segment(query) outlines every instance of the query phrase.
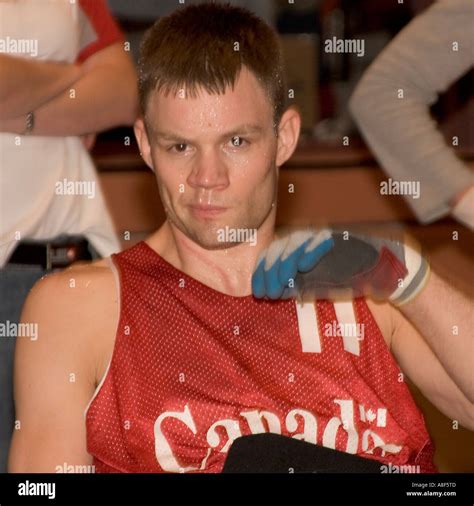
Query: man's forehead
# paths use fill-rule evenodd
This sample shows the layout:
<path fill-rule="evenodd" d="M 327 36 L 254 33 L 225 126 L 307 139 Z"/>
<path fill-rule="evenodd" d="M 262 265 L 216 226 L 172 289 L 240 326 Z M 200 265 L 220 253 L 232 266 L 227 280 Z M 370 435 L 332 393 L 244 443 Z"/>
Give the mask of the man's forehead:
<path fill-rule="evenodd" d="M 233 86 L 229 85 L 225 88 L 224 93 L 210 92 L 203 86 L 198 86 L 188 89 L 184 85 L 170 90 L 166 89 L 158 89 L 150 94 L 147 110 L 147 116 L 161 115 L 176 118 L 188 116 L 187 121 L 202 123 L 211 120 L 215 120 L 239 113 L 240 123 L 250 124 L 259 123 L 258 118 L 272 113 L 271 102 L 265 91 L 253 74 L 247 71 L 242 70 Z M 228 124 L 227 118 L 224 123 Z"/>
<path fill-rule="evenodd" d="M 259 109 L 252 103 L 248 105 L 235 106 L 219 100 L 204 103 L 185 99 L 178 103 L 166 103 L 160 100 L 150 103 L 147 109 L 147 122 L 152 128 L 154 135 L 164 138 L 187 138 L 198 133 L 217 133 L 221 135 L 243 134 L 250 135 L 261 134 L 273 126 L 271 110 L 266 112 L 261 105 Z"/>

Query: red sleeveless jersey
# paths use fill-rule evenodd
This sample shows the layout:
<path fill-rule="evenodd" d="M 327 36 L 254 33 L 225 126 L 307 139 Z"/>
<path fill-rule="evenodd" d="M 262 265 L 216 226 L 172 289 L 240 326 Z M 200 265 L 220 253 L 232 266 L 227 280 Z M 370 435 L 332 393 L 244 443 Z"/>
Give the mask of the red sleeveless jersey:
<path fill-rule="evenodd" d="M 335 303 L 324 301 L 300 304 L 294 300 L 269 301 L 248 296 L 238 297 L 219 292 L 180 271 L 160 256 L 143 241 L 131 249 L 112 256 L 120 281 L 120 314 L 113 354 L 109 366 L 86 411 L 87 445 L 97 472 L 176 472 L 221 473 L 231 442 L 239 436 L 265 432 L 277 433 L 376 460 L 388 466 L 409 466 L 413 472 L 437 472 L 433 462 L 433 447 L 423 419 L 364 299 Z"/>

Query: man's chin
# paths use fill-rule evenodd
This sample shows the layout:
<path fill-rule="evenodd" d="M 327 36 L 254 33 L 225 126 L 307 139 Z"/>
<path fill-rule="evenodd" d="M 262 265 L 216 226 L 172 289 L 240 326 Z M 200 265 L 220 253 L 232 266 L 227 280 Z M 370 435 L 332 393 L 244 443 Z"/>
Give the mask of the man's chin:
<path fill-rule="evenodd" d="M 215 239 L 211 240 L 208 238 L 202 238 L 198 236 L 194 236 L 196 237 L 192 237 L 193 241 L 198 244 L 202 248 L 208 250 L 220 250 L 233 248 L 243 243 L 239 242 L 222 242 Z"/>
<path fill-rule="evenodd" d="M 248 241 L 244 238 L 228 237 L 224 232 L 229 229 L 229 226 L 224 225 L 222 226 L 213 226 L 211 230 L 203 230 L 188 228 L 189 232 L 188 236 L 197 244 L 204 249 L 209 250 L 217 250 L 230 249 L 238 246 Z"/>
<path fill-rule="evenodd" d="M 171 220 L 176 227 L 190 239 L 202 248 L 208 250 L 216 250 L 231 249 L 244 243 L 248 243 L 255 245 L 257 233 L 257 228 L 248 228 L 228 223 L 228 220 L 214 220 L 204 223 L 191 220 L 181 221 Z"/>

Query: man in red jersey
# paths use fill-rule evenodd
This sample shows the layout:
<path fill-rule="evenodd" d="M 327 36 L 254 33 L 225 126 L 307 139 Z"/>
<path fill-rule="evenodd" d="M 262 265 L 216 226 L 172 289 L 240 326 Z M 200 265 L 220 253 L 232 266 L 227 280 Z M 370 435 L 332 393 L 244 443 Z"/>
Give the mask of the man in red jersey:
<path fill-rule="evenodd" d="M 22 321 L 38 323 L 38 340 L 19 340 L 16 356 L 16 402 L 20 427 L 15 431 L 10 456 L 10 471 L 54 471 L 59 464 L 94 465 L 97 472 L 221 472 L 231 442 L 239 436 L 269 431 L 376 460 L 382 465 L 409 466 L 414 471 L 434 471 L 433 447 L 421 415 L 405 384 L 405 373 L 441 411 L 472 430 L 473 397 L 470 370 L 469 338 L 463 324 L 468 314 L 468 301 L 432 274 L 423 290 L 400 311 L 388 303 L 377 303 L 363 297 L 334 303 L 324 299 L 300 304 L 291 298 L 272 300 L 253 297 L 252 276 L 257 261 L 274 242 L 278 169 L 294 153 L 300 130 L 300 117 L 293 108 L 287 108 L 282 58 L 275 32 L 246 10 L 216 4 L 187 7 L 159 20 L 147 35 L 142 47 L 140 74 L 142 117 L 134 126 L 144 161 L 155 172 L 168 221 L 145 241 L 111 258 L 45 277 L 33 289 L 24 308 Z M 459 336 L 452 340 L 452 313 L 459 315 Z"/>

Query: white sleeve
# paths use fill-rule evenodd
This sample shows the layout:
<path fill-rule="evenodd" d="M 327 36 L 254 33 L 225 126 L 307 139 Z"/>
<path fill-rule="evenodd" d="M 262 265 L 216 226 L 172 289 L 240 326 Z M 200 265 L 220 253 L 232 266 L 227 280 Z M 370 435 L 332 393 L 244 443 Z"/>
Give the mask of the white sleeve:
<path fill-rule="evenodd" d="M 471 68 L 474 62 L 474 0 L 440 0 L 407 25 L 382 52 L 364 74 L 352 96 L 349 105 L 351 112 L 363 135 L 384 171 L 396 181 L 420 181 L 420 198 L 406 197 L 407 202 L 422 223 L 434 221 L 450 212 L 449 202 L 455 194 L 473 184 L 474 176 L 470 169 L 460 160 L 446 143 L 430 113 L 429 106 L 436 102 L 439 95 Z M 461 145 L 463 132 L 459 132 L 459 141 Z M 403 98 L 399 98 L 399 90 L 403 90 Z"/>

